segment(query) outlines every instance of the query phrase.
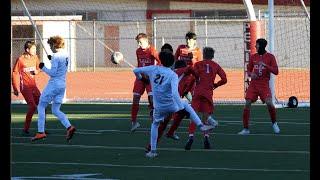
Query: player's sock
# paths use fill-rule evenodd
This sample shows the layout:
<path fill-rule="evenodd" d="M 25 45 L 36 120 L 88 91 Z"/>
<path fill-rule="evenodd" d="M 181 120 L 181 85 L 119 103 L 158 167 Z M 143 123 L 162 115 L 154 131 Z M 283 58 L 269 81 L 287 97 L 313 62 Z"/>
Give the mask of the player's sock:
<path fill-rule="evenodd" d="M 151 126 L 151 135 L 150 140 L 151 148 L 151 152 L 152 150 L 154 151 L 156 150 L 157 144 L 158 132 L 159 122 L 156 122 L 154 121 Z"/>
<path fill-rule="evenodd" d="M 268 109 L 272 123 L 275 123 L 276 121 L 276 111 L 275 107 L 271 106 L 267 106 L 268 108 Z"/>
<path fill-rule="evenodd" d="M 58 118 L 65 128 L 67 128 L 71 126 L 70 122 L 65 114 L 61 111 L 60 110 L 61 104 L 53 103 L 52 106 L 52 111 L 53 115 L 54 115 Z"/>
<path fill-rule="evenodd" d="M 136 122 L 137 116 L 139 109 L 139 104 L 137 104 L 133 103 L 131 107 L 131 120 L 132 122 Z"/>
<path fill-rule="evenodd" d="M 167 135 L 172 136 L 173 136 L 175 131 L 176 131 L 180 124 L 182 120 L 186 115 L 186 111 L 179 111 L 176 113 L 174 113 L 173 118 L 173 122 L 170 128 L 167 133 Z"/>
<path fill-rule="evenodd" d="M 37 105 L 28 105 L 28 112 L 27 112 L 25 121 L 24 126 L 24 130 L 25 132 L 29 131 L 30 126 L 32 119 L 34 113 L 37 107 L 35 106 Z"/>
<path fill-rule="evenodd" d="M 188 131 L 189 133 L 190 134 L 194 134 L 195 130 L 196 132 L 196 127 L 197 127 L 195 123 L 191 121 L 189 125 Z M 190 135 L 189 135 L 189 136 L 190 136 Z"/>
<path fill-rule="evenodd" d="M 38 132 L 40 133 L 44 132 L 45 120 L 45 109 L 47 105 L 47 103 L 40 102 L 38 106 L 37 105 L 38 115 L 38 123 L 37 121 L 38 127 Z"/>
<path fill-rule="evenodd" d="M 243 113 L 243 124 L 244 128 L 248 129 L 249 127 L 249 122 L 250 112 L 250 108 L 244 108 Z"/>

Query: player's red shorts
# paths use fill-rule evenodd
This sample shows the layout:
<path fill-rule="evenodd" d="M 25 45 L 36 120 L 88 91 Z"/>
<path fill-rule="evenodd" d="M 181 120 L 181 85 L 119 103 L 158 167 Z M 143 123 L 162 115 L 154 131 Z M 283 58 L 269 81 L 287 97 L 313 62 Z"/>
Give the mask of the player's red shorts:
<path fill-rule="evenodd" d="M 192 102 L 191 104 L 195 111 L 200 112 L 211 114 L 213 113 L 214 108 L 213 104 L 212 95 L 211 98 L 206 96 L 200 95 L 194 95 L 192 98 Z"/>
<path fill-rule="evenodd" d="M 151 84 L 149 83 L 150 84 L 145 84 L 144 82 L 136 78 L 135 83 L 134 81 L 133 93 L 139 95 L 143 95 L 144 91 L 146 90 L 148 94 L 148 95 L 152 95 Z"/>
<path fill-rule="evenodd" d="M 182 96 L 184 92 L 192 91 L 190 92 L 192 92 L 194 88 L 195 80 L 194 76 L 190 75 L 188 75 L 184 77 L 180 80 L 179 85 L 179 89 L 178 87 L 179 93 L 179 95 Z"/>
<path fill-rule="evenodd" d="M 260 97 L 261 101 L 264 103 L 267 98 L 271 98 L 272 97 L 268 82 L 262 83 L 257 83 L 251 82 L 247 90 L 245 99 L 251 100 L 253 102 L 257 101 L 258 97 Z"/>

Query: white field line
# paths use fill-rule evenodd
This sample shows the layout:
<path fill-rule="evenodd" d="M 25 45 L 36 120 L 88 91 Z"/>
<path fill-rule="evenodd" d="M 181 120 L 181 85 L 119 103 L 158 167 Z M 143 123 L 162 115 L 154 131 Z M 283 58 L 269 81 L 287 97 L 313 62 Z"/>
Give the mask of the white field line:
<path fill-rule="evenodd" d="M 311 172 L 309 170 L 299 169 L 269 169 L 263 168 L 265 169 L 245 168 L 237 168 L 217 167 L 200 167 L 180 166 L 156 166 L 136 165 L 116 164 L 95 163 L 85 163 L 65 162 L 32 162 L 14 161 L 10 163 L 13 164 L 31 164 L 52 165 L 57 165 L 68 166 L 72 165 L 77 166 L 94 166 L 111 167 L 132 168 L 152 168 L 171 169 L 175 169 L 196 170 L 210 170 L 231 171 L 239 171 L 260 172 L 302 172 L 307 173 Z"/>
<path fill-rule="evenodd" d="M 95 149 L 102 149 L 123 150 L 145 150 L 145 148 L 143 147 L 130 147 L 124 146 L 126 147 L 120 146 L 103 146 L 81 145 L 61 144 L 46 144 L 26 143 L 11 143 L 11 145 L 24 146 L 43 147 L 64 148 L 74 148 Z M 190 151 L 197 152 L 230 152 L 235 153 L 233 152 L 242 153 L 261 153 L 280 154 L 299 154 L 308 155 L 311 153 L 308 151 L 285 151 L 265 150 L 245 150 L 225 149 L 193 149 Z M 178 151 L 187 151 L 182 148 L 158 148 L 159 151 L 169 151 L 173 152 Z"/>
<path fill-rule="evenodd" d="M 129 122 L 130 120 L 130 118 L 122 117 L 108 117 L 89 115 L 67 115 L 69 119 L 89 119 L 87 118 L 98 120 L 125 120 Z M 215 118 L 218 122 L 234 124 L 234 123 L 241 124 L 242 124 L 242 120 L 241 119 L 237 118 L 229 118 L 223 117 L 225 118 Z M 250 119 L 250 124 L 269 124 L 271 123 L 269 119 L 267 118 L 253 118 L 251 121 Z M 298 122 L 286 121 L 281 121 L 285 119 L 279 119 L 277 120 L 278 124 L 298 125 L 310 125 L 310 122 Z M 138 116 L 138 121 L 141 120 L 147 121 L 151 121 L 149 118 L 145 117 L 139 118 Z M 57 118 L 53 116 L 49 115 L 48 117 L 47 115 L 47 119 L 53 120 L 57 120 Z M 14 115 L 16 116 L 12 116 L 12 118 L 25 118 L 25 115 L 22 116 L 18 115 Z M 234 121 L 225 121 L 220 119 L 238 119 L 240 120 Z M 263 119 L 267 121 L 264 122 L 258 121 L 254 121 L 254 119 Z M 183 119 L 183 121 L 187 121 L 190 119 Z M 37 116 L 34 116 L 34 118 L 37 118 Z M 290 119 L 291 121 L 292 120 L 294 119 Z M 287 119 L 285 120 L 289 120 L 289 119 Z"/>
<path fill-rule="evenodd" d="M 101 133 L 106 133 L 110 132 L 125 133 L 131 134 L 133 132 L 129 131 L 120 130 L 112 129 L 97 130 L 87 129 L 77 129 L 76 133 L 78 134 L 93 135 L 101 135 Z M 248 135 L 245 136 L 271 136 L 290 137 L 308 137 L 311 135 L 305 134 L 272 134 L 274 133 L 268 134 L 259 134 L 251 133 Z M 237 134 L 239 132 L 231 133 L 216 133 L 210 132 L 209 134 L 217 135 L 236 136 L 241 136 Z M 150 128 L 139 128 L 134 132 L 137 133 L 143 133 L 150 132 Z M 52 131 L 65 131 L 65 129 L 48 129 L 48 128 L 45 130 Z M 186 132 L 176 131 L 177 134 L 188 134 L 188 132 Z M 51 136 L 58 136 L 60 135 L 54 134 L 52 132 L 48 135 Z M 12 128 L 10 129 L 17 130 L 22 130 L 22 128 Z M 184 128 L 185 129 L 189 127 L 180 127 L 177 129 L 182 128 Z M 20 138 L 17 136 L 11 136 L 14 138 Z M 29 129 L 36 130 L 35 128 L 31 128 Z M 196 133 L 200 133 L 202 132 L 198 132 Z"/>

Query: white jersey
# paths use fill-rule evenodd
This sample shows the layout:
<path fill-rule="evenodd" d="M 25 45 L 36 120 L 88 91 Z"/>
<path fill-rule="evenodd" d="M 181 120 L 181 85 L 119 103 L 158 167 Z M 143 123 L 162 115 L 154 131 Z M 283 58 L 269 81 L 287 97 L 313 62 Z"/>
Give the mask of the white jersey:
<path fill-rule="evenodd" d="M 53 54 L 50 63 L 51 63 L 51 67 L 49 70 L 48 68 L 44 66 L 42 69 L 42 71 L 46 72 L 50 77 L 48 84 L 51 84 L 58 88 L 65 88 L 66 86 L 66 75 L 68 68 L 69 59 L 68 54 L 64 51 L 60 51 L 58 52 Z"/>
<path fill-rule="evenodd" d="M 165 111 L 170 110 L 175 112 L 184 108 L 182 103 L 181 102 L 178 90 L 178 78 L 176 73 L 169 68 L 163 66 L 159 66 L 151 65 L 153 66 L 148 66 L 137 68 L 136 67 L 133 71 L 137 77 L 141 77 L 141 73 L 149 76 L 153 94 L 153 100 L 154 108 L 159 110 L 161 111 Z"/>

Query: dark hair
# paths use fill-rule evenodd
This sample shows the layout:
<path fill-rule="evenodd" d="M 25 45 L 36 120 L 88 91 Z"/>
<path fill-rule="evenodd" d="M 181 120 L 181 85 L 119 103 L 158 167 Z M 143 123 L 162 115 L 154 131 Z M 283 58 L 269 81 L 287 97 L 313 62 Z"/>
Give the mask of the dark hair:
<path fill-rule="evenodd" d="M 171 45 L 167 43 L 166 43 L 161 47 L 161 51 L 168 50 L 172 53 L 173 53 L 173 49 Z"/>
<path fill-rule="evenodd" d="M 26 50 L 31 48 L 32 46 L 36 46 L 35 42 L 33 41 L 28 40 L 28 42 L 27 40 L 25 44 L 24 45 L 24 49 L 26 52 Z"/>
<path fill-rule="evenodd" d="M 186 62 L 183 60 L 179 60 L 175 62 L 175 68 L 174 66 L 175 69 L 182 68 L 187 66 Z"/>
<path fill-rule="evenodd" d="M 260 38 L 256 40 L 256 43 L 260 45 L 259 46 L 262 48 L 265 48 L 267 45 L 267 40 L 263 38 Z"/>
<path fill-rule="evenodd" d="M 213 59 L 214 57 L 215 50 L 211 47 L 204 47 L 203 50 L 203 59 Z"/>
<path fill-rule="evenodd" d="M 135 38 L 136 42 L 137 41 L 141 38 L 148 38 L 148 36 L 144 33 L 139 33 Z"/>
<path fill-rule="evenodd" d="M 48 39 L 47 42 L 49 45 L 53 45 L 55 49 L 63 48 L 65 47 L 65 43 L 64 38 L 60 37 L 62 36 L 57 35 L 55 36 L 53 36 Z"/>
<path fill-rule="evenodd" d="M 185 38 L 188 39 L 192 39 L 196 40 L 197 38 L 196 34 L 193 32 L 189 31 L 186 35 Z"/>
<path fill-rule="evenodd" d="M 166 67 L 168 67 L 172 66 L 174 62 L 174 58 L 173 54 L 167 51 L 162 51 L 159 53 L 159 57 L 162 65 Z"/>

